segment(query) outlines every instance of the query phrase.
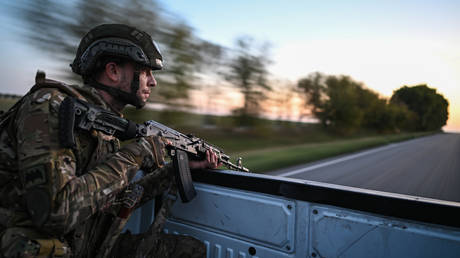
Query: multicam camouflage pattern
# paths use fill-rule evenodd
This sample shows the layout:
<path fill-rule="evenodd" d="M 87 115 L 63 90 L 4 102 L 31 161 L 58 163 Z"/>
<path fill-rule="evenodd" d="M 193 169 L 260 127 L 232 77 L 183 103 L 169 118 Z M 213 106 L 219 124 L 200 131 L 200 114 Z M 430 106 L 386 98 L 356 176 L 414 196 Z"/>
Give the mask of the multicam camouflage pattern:
<path fill-rule="evenodd" d="M 53 257 L 51 256 L 60 257 L 69 257 L 71 250 L 67 244 L 55 238 L 51 238 L 45 234 L 43 234 L 31 228 L 19 227 L 11 227 L 2 232 L 1 247 L 1 252 L 0 257 Z"/>
<path fill-rule="evenodd" d="M 117 138 L 98 131 L 79 131 L 75 133 L 77 146 L 73 149 L 60 148 L 59 137 L 58 115 L 60 103 L 69 95 L 84 98 L 89 102 L 109 109 L 96 90 L 90 87 L 66 86 L 51 80 L 42 80 L 7 115 L 11 118 L 0 121 L 0 225 L 3 256 L 8 257 L 21 252 L 35 255 L 37 243 L 42 246 L 40 254 L 44 251 L 44 245 L 50 245 L 47 255 L 81 257 L 95 257 L 97 252 L 103 252 L 99 248 L 106 238 L 111 224 L 117 216 L 121 206 L 114 202 L 116 196 L 121 194 L 135 174 L 140 169 L 156 171 L 138 182 L 145 190 L 140 205 L 172 186 L 171 166 L 164 166 L 161 139 L 146 138 L 127 144 L 122 149 Z"/>

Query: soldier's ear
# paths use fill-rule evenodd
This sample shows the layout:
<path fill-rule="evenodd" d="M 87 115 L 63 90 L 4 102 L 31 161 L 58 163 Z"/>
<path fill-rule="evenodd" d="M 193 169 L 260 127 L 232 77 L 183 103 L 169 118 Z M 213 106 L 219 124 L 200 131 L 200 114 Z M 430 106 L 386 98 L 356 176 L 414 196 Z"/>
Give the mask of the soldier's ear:
<path fill-rule="evenodd" d="M 105 65 L 105 69 L 104 72 L 108 79 L 113 82 L 116 83 L 118 83 L 121 79 L 121 67 L 119 66 L 114 62 L 109 62 Z"/>

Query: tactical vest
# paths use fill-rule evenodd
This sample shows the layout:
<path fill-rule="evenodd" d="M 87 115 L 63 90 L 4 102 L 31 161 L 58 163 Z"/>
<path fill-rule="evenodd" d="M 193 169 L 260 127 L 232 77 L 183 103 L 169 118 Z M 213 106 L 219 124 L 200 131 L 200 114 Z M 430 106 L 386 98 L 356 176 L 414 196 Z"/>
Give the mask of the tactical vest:
<path fill-rule="evenodd" d="M 22 199 L 21 194 L 22 186 L 18 177 L 18 170 L 16 152 L 16 139 L 14 129 L 14 120 L 17 115 L 19 109 L 25 101 L 26 97 L 36 92 L 41 89 L 48 88 L 56 89 L 69 96 L 85 101 L 88 101 L 84 96 L 75 89 L 68 85 L 57 81 L 51 80 L 45 78 L 45 73 L 38 71 L 35 80 L 36 83 L 27 94 L 20 99 L 14 106 L 0 116 L 0 198 L 6 201 L 0 200 L 0 230 L 2 238 L 8 238 L 12 230 L 5 231 L 5 229 L 15 228 L 17 233 L 26 236 L 23 245 L 31 249 L 24 252 L 35 252 L 36 245 L 33 244 L 29 246 L 27 244 L 31 238 L 41 246 L 40 255 L 47 255 L 52 253 L 56 256 L 64 256 L 69 250 L 67 245 L 56 238 L 51 238 L 45 239 L 35 231 L 26 210 L 18 209 L 19 206 L 25 207 L 21 203 L 15 208 L 12 203 Z M 76 175 L 80 175 L 88 169 L 93 167 L 105 160 L 108 155 L 117 151 L 120 147 L 118 139 L 104 134 L 102 132 L 92 131 L 81 136 L 86 138 L 94 144 L 85 144 L 85 147 L 77 138 L 77 145 L 74 152 L 78 161 Z M 104 216 L 100 214 L 84 225 L 78 228 L 73 232 L 66 239 L 70 238 L 74 248 L 80 251 L 89 245 L 94 245 L 97 239 L 105 237 L 98 234 L 94 227 L 99 225 Z M 87 235 L 87 239 L 75 239 L 74 236 Z M 86 154 L 91 152 L 91 156 Z M 16 253 L 20 253 L 22 249 Z"/>

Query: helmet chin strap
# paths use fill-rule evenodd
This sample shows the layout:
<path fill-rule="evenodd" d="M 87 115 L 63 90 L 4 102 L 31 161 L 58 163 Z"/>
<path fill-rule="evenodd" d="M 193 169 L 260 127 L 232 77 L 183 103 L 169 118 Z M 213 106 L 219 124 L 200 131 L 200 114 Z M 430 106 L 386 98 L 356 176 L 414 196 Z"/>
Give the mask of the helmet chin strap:
<path fill-rule="evenodd" d="M 140 86 L 139 78 L 140 74 L 139 70 L 135 70 L 133 74 L 133 78 L 131 82 L 130 92 L 124 91 L 118 88 L 111 87 L 98 82 L 94 79 L 90 79 L 89 84 L 95 88 L 102 90 L 106 92 L 115 98 L 127 104 L 130 104 L 134 106 L 139 109 L 145 106 L 145 102 L 142 102 L 137 95 L 137 92 Z"/>

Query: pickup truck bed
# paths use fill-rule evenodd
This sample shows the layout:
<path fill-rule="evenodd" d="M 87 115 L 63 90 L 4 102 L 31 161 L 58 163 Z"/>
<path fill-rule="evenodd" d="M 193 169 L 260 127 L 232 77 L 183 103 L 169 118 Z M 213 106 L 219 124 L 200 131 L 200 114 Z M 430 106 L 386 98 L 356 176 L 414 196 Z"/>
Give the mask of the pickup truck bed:
<path fill-rule="evenodd" d="M 171 216 L 164 229 L 170 233 L 191 235 L 201 240 L 206 244 L 208 257 L 367 257 L 460 257 L 460 203 L 423 198 L 294 179 L 229 171 L 194 171 L 192 175 L 198 196 L 189 203 L 181 203 L 179 199 L 172 208 Z M 134 233 L 145 231 L 154 219 L 154 203 L 150 202 L 135 212 L 126 226 Z"/>

